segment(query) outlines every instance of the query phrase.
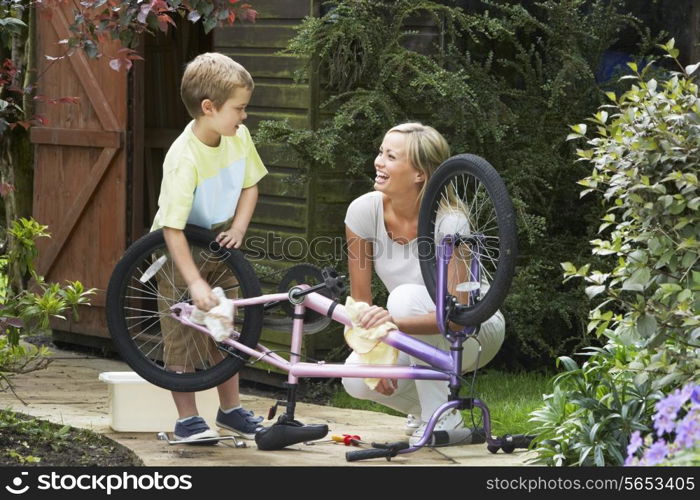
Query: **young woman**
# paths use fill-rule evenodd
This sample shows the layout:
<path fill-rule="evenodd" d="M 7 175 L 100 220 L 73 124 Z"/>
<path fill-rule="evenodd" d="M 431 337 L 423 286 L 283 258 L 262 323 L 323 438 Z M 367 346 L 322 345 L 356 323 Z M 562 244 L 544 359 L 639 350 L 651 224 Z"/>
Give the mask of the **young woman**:
<path fill-rule="evenodd" d="M 350 204 L 345 218 L 351 295 L 355 301 L 366 302 L 372 306 L 360 317 L 360 327 L 371 328 L 391 321 L 403 332 L 443 349 L 449 349 L 449 344 L 439 331 L 435 315 L 435 307 L 422 278 L 418 256 L 417 233 L 419 208 L 427 181 L 440 164 L 449 157 L 449 148 L 446 141 L 434 128 L 417 123 L 405 123 L 392 128 L 385 135 L 374 163 L 376 173 L 374 190 L 359 197 Z M 448 400 L 448 382 L 427 380 L 381 379 L 373 390 L 360 378 L 345 378 L 343 384 L 348 393 L 356 398 L 372 400 L 407 414 L 406 432 L 413 444 L 422 437 L 426 423 L 437 407 Z M 464 345 L 463 368 L 465 372 L 473 370 L 486 364 L 496 355 L 504 340 L 505 322 L 499 311 L 480 327 L 478 342 L 469 339 Z M 371 278 L 374 270 L 389 292 L 386 308 L 372 304 Z M 434 430 L 461 429 L 464 425 L 460 412 L 453 411 L 443 413 Z M 400 352 L 397 364 L 425 364 Z M 347 365 L 362 362 L 354 351 L 346 360 Z"/>

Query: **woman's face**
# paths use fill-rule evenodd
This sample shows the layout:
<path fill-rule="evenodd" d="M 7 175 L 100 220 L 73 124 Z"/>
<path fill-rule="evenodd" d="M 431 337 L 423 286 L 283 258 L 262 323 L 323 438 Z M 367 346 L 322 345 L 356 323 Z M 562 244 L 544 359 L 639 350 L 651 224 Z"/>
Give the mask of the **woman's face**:
<path fill-rule="evenodd" d="M 374 186 L 375 190 L 380 191 L 390 196 L 417 196 L 420 191 L 424 178 L 422 173 L 413 167 L 408 158 L 406 147 L 406 138 L 404 134 L 397 132 L 390 132 L 385 135 L 374 163 L 376 173 Z"/>

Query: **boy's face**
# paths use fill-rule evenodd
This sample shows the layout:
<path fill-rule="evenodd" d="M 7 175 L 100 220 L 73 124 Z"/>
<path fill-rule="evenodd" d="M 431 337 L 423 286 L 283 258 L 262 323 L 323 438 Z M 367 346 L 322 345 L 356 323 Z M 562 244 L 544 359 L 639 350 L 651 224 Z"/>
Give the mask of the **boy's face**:
<path fill-rule="evenodd" d="M 246 108 L 252 96 L 252 90 L 242 87 L 238 87 L 227 101 L 218 109 L 211 106 L 209 112 L 205 111 L 205 115 L 210 119 L 207 120 L 209 126 L 213 131 L 222 136 L 235 136 L 239 127 L 247 117 Z"/>

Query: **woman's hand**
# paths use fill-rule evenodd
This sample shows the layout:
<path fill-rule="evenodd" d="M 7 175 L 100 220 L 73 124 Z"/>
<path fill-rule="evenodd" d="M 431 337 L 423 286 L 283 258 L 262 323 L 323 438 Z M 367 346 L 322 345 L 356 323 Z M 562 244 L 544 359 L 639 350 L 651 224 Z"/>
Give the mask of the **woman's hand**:
<path fill-rule="evenodd" d="M 386 309 L 375 305 L 373 305 L 364 313 L 360 319 L 360 327 L 367 329 L 372 328 L 380 325 L 386 322 L 391 322 L 395 324 L 395 321 Z"/>
<path fill-rule="evenodd" d="M 394 393 L 398 386 L 398 379 L 380 379 L 380 380 L 374 390 L 386 396 L 390 396 Z"/>

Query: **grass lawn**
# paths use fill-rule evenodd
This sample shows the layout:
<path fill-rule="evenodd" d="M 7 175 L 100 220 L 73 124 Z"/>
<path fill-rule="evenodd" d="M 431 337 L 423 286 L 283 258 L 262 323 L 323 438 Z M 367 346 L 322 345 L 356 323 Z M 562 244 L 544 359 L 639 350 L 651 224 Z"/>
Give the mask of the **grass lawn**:
<path fill-rule="evenodd" d="M 531 434 L 535 426 L 529 421 L 529 413 L 542 405 L 542 395 L 551 391 L 550 376 L 533 373 L 509 373 L 491 370 L 485 370 L 478 373 L 475 387 L 478 398 L 484 401 L 488 406 L 491 413 L 492 433 L 497 436 L 505 434 Z M 395 415 L 401 414 L 376 403 L 353 398 L 346 393 L 341 386 L 339 390 L 331 399 L 330 404 L 337 407 L 369 410 L 383 412 Z M 466 425 L 471 425 L 472 418 L 469 411 L 462 411 Z M 474 411 L 474 421 L 478 424 L 481 418 L 480 412 Z M 470 386 L 463 389 L 463 394 L 467 396 Z"/>

